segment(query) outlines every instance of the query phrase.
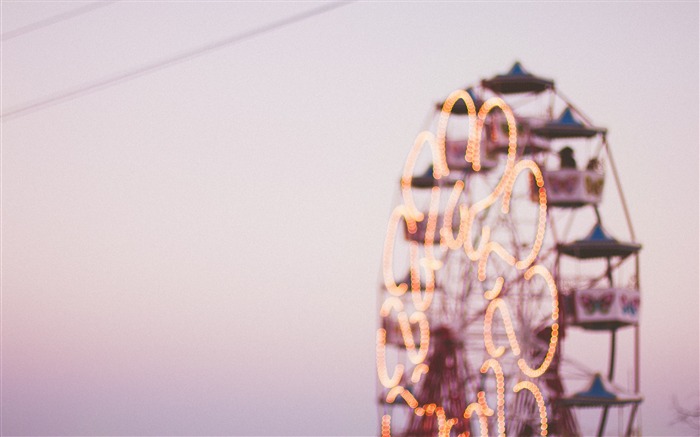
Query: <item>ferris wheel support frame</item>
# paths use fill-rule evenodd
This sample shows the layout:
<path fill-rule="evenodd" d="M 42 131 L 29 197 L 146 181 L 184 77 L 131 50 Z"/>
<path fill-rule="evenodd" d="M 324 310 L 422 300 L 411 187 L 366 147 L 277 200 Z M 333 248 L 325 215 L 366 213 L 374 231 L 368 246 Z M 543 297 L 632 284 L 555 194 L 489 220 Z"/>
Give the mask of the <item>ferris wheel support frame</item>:
<path fill-rule="evenodd" d="M 636 237 L 625 197 L 622 189 L 617 170 L 607 139 L 606 135 L 603 135 L 603 146 L 609 159 L 610 165 L 614 178 L 629 230 L 632 242 L 636 242 Z M 635 373 L 634 388 L 636 393 L 640 393 L 640 327 L 637 323 L 634 328 L 634 363 Z M 639 270 L 640 265 L 639 254 L 635 252 L 635 280 L 637 292 L 641 294 Z M 634 404 L 631 411 L 627 429 L 625 435 L 630 437 L 632 433 L 632 428 L 639 404 Z"/>

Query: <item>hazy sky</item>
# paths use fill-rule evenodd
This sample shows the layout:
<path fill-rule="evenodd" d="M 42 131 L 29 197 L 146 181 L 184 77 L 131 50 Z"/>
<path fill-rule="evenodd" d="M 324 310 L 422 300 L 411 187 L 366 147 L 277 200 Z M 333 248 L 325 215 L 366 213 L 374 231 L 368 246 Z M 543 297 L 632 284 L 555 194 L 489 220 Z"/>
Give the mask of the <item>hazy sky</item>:
<path fill-rule="evenodd" d="M 699 401 L 698 116 L 698 2 L 358 2 L 86 96 L 2 122 L 2 435 L 243 435 L 374 435 L 376 431 L 374 336 L 377 325 L 377 294 L 383 239 L 405 156 L 435 101 L 457 88 L 508 69 L 516 59 L 532 72 L 555 79 L 559 88 L 599 125 L 605 125 L 641 244 L 643 432 L 647 435 L 693 435 L 691 428 L 673 425 L 672 396 L 693 408 Z M 2 112 L 318 7 L 318 2 L 124 1 L 2 42 Z M 86 4 L 78 2 L 2 1 L 2 34 Z M 608 230 L 626 239 L 620 208 L 606 204 Z M 604 195 L 614 200 L 611 184 Z"/>

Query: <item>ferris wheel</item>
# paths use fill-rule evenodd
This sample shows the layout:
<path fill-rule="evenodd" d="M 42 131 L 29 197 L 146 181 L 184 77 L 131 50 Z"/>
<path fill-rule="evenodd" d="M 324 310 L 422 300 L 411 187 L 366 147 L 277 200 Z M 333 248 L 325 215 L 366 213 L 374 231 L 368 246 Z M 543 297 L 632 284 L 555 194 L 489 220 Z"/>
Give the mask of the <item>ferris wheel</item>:
<path fill-rule="evenodd" d="M 596 435 L 605 435 L 610 408 L 618 408 L 618 417 L 625 417 L 624 435 L 638 433 L 636 412 L 642 400 L 639 394 L 639 251 L 604 127 L 596 126 L 554 86 L 554 81 L 528 73 L 518 62 L 508 72 L 453 92 L 434 106 L 429 126 L 416 137 L 403 169 L 396 203 L 389 220 L 384 249 L 379 297 L 379 326 L 376 339 L 377 391 L 382 436 L 553 435 L 579 435 L 593 433 L 578 420 L 582 411 L 596 410 Z M 602 202 L 605 187 L 605 201 L 620 207 L 629 240 L 616 240 L 604 225 Z M 569 335 L 590 346 L 589 333 L 594 342 L 607 342 L 606 361 L 590 361 Z M 621 360 L 617 350 L 622 339 L 630 352 Z M 618 331 L 633 332 L 618 339 Z"/>

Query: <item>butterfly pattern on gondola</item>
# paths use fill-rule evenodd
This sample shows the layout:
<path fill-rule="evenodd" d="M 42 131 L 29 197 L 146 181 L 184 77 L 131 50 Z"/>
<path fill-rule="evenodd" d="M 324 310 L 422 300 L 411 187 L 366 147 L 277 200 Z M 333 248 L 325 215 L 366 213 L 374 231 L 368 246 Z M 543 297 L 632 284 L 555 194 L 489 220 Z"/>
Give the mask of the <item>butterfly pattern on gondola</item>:
<path fill-rule="evenodd" d="M 640 297 L 629 297 L 622 295 L 621 300 L 622 313 L 633 316 L 636 315 L 639 309 L 640 301 Z"/>
<path fill-rule="evenodd" d="M 605 293 L 598 297 L 594 298 L 593 296 L 585 295 L 580 296 L 579 300 L 583 306 L 584 310 L 587 315 L 591 315 L 598 312 L 604 315 L 609 313 L 614 299 L 614 294 L 610 293 Z"/>
<path fill-rule="evenodd" d="M 547 184 L 549 189 L 551 189 L 553 193 L 562 194 L 572 194 L 575 192 L 577 185 L 577 180 L 576 176 L 562 177 L 552 177 L 550 176 L 547 180 Z"/>
<path fill-rule="evenodd" d="M 600 178 L 601 179 L 595 179 L 589 176 L 585 176 L 585 185 L 586 193 L 591 195 L 598 196 L 602 193 L 604 179 Z"/>

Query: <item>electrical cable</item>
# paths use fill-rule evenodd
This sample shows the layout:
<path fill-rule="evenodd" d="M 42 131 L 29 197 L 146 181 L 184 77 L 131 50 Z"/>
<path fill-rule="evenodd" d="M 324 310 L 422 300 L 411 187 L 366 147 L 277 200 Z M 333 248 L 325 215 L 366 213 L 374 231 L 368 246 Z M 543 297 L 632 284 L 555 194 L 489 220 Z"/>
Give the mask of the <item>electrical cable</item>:
<path fill-rule="evenodd" d="M 0 41 L 4 41 L 41 29 L 66 20 L 85 14 L 117 2 L 118 0 L 107 0 L 103 1 L 91 3 L 47 18 L 18 28 L 10 31 L 4 32 L 0 35 Z"/>
<path fill-rule="evenodd" d="M 172 56 L 168 58 L 158 61 L 87 84 L 82 85 L 55 95 L 11 108 L 1 114 L 0 119 L 4 121 L 20 117 L 45 108 L 72 100 L 151 73 L 180 63 L 222 48 L 248 39 L 304 20 L 333 10 L 357 1 L 355 0 L 330 3 L 250 30 Z"/>

